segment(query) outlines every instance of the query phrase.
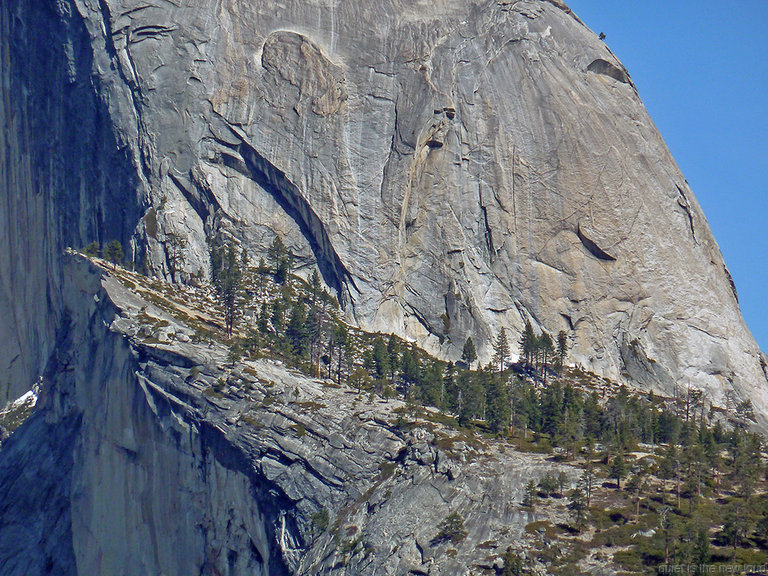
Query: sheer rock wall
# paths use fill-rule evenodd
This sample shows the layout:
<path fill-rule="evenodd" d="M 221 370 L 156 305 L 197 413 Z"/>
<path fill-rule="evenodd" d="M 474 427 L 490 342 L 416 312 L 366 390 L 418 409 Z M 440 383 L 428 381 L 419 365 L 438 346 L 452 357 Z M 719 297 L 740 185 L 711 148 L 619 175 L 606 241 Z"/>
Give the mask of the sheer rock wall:
<path fill-rule="evenodd" d="M 490 341 L 502 326 L 518 335 L 526 319 L 550 333 L 567 330 L 572 348 L 571 359 L 602 375 L 669 393 L 676 382 L 701 388 L 718 404 L 729 387 L 765 412 L 765 376 L 761 354 L 740 316 L 735 289 L 700 207 L 647 114 L 626 69 L 563 3 L 537 0 L 368 4 L 335 0 L 171 3 L 128 0 L 63 0 L 50 6 L 17 0 L 2 7 L 4 67 L 5 185 L 3 287 L 3 361 L 10 365 L 7 397 L 30 385 L 49 349 L 58 307 L 58 253 L 64 245 L 118 237 L 130 245 L 131 258 L 146 269 L 182 282 L 209 271 L 208 248 L 213 237 L 233 237 L 257 259 L 277 234 L 284 236 L 302 268 L 318 263 L 327 284 L 338 292 L 351 320 L 368 329 L 396 332 L 447 358 L 457 359 L 466 336 L 473 335 L 483 360 L 490 358 Z M 181 243 L 181 264 L 171 265 L 174 243 Z"/>

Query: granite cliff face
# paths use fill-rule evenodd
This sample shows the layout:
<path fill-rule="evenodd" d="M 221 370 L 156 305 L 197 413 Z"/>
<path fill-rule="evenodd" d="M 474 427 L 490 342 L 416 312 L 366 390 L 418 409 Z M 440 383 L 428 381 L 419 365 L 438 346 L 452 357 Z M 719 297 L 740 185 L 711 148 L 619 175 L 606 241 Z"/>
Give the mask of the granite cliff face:
<path fill-rule="evenodd" d="M 254 1 L 8 0 L 0 4 L 0 190 L 0 403 L 20 396 L 41 378 L 49 389 L 42 410 L 3 447 L 0 470 L 5 495 L 0 549 L 5 573 L 107 573 L 128 562 L 133 573 L 239 573 L 247 568 L 264 573 L 363 572 L 362 559 L 336 565 L 307 525 L 322 493 L 339 510 L 381 482 L 379 464 L 394 461 L 409 444 L 385 426 L 369 424 L 374 439 L 361 437 L 355 410 L 317 417 L 316 435 L 277 449 L 286 427 L 269 419 L 300 417 L 265 411 L 267 439 L 240 437 L 221 422 L 239 401 L 215 409 L 180 383 L 192 365 L 212 365 L 210 377 L 219 378 L 217 360 L 196 349 L 166 350 L 161 360 L 131 339 L 129 295 L 104 292 L 99 280 L 64 258 L 64 248 L 119 237 L 138 266 L 180 284 L 209 273 L 209 243 L 218 236 L 231 237 L 257 257 L 281 234 L 308 272 L 317 262 L 327 285 L 338 292 L 350 323 L 411 338 L 445 358 L 456 359 L 468 334 L 488 359 L 492 337 L 504 326 L 515 338 L 528 318 L 538 330 L 569 332 L 573 360 L 602 375 L 643 388 L 670 391 L 676 382 L 702 389 L 718 405 L 729 390 L 754 403 L 760 426 L 768 424 L 765 361 L 741 318 L 734 286 L 701 209 L 642 105 L 628 73 L 605 45 L 559 0 L 388 2 L 325 0 Z M 415 534 L 413 526 L 389 510 L 362 530 L 371 537 Z M 260 364 L 252 369 L 311 395 L 314 385 Z M 37 496 L 51 496 L 43 511 L 25 491 L 25 473 L 46 477 Z M 414 487 L 433 474 L 446 476 L 426 455 Z M 416 545 L 384 573 L 408 573 Z M 498 488 L 502 502 L 520 491 L 520 478 Z M 158 538 L 164 521 L 178 527 L 172 543 Z M 493 490 L 495 480 L 488 476 L 473 488 Z M 460 503 L 465 488 L 442 498 Z M 334 461 L 312 464 L 322 450 Z M 330 440 L 336 429 L 347 441 Z"/>
<path fill-rule="evenodd" d="M 328 1 L 188 3 L 102 0 L 98 2 L 59 2 L 49 8 L 14 1 L 3 6 L 7 60 L 4 121 L 10 128 L 5 144 L 14 159 L 5 172 L 7 189 L 29 201 L 5 205 L 8 254 L 36 253 L 6 264 L 6 308 L 18 307 L 4 333 L 16 334 L 5 358 L 16 358 L 12 380 L 22 386 L 38 372 L 33 353 L 17 353 L 29 345 L 44 359 L 50 329 L 26 331 L 25 326 L 47 327 L 57 307 L 55 291 L 34 322 L 28 323 L 29 300 L 10 295 L 41 294 L 57 273 L 54 247 L 115 235 L 131 240 L 133 259 L 179 282 L 208 271 L 208 245 L 217 235 L 233 236 L 254 255 L 263 254 L 276 233 L 284 236 L 304 267 L 319 263 L 326 283 L 339 292 L 351 320 L 368 329 L 397 332 L 448 358 L 456 358 L 467 335 L 472 335 L 487 360 L 492 337 L 502 326 L 518 334 L 527 318 L 549 333 L 569 332 L 575 362 L 607 376 L 666 391 L 679 381 L 702 388 L 717 402 L 731 386 L 766 412 L 761 354 L 740 317 L 735 288 L 698 204 L 648 116 L 626 70 L 605 45 L 559 1 L 374 3 Z M 30 260 L 46 272 L 18 281 L 12 268 Z M 17 225 L 48 231 L 21 247 Z M 44 36 L 55 38 L 39 61 L 25 59 Z M 169 262 L 177 237 L 184 243 L 181 261 Z"/>
<path fill-rule="evenodd" d="M 48 357 L 52 353 L 63 310 L 61 256 L 66 245 L 80 246 L 84 239 L 96 239 L 106 232 L 127 242 L 141 214 L 138 198 L 142 196 L 141 176 L 131 157 L 132 150 L 122 140 L 105 103 L 109 97 L 99 91 L 100 81 L 93 73 L 97 50 L 75 5 L 67 2 L 13 2 L 0 5 L 0 124 L 2 131 L 0 142 L 0 270 L 0 404 L 16 398 L 30 388 L 44 370 Z"/>

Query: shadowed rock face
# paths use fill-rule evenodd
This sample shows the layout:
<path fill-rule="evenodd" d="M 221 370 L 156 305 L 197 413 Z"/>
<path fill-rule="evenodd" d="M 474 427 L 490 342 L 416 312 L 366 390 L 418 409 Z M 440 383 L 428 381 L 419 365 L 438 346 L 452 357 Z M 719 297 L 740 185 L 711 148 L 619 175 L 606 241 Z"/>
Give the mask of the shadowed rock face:
<path fill-rule="evenodd" d="M 96 240 L 106 242 L 115 237 L 126 245 L 143 211 L 139 209 L 142 177 L 132 156 L 134 149 L 125 141 L 124 132 L 130 132 L 112 123 L 122 121 L 110 116 L 100 79 L 93 76 L 95 46 L 73 2 L 18 2 L 14 0 L 0 5 L 0 241 L 0 403 L 4 404 L 29 390 L 44 370 L 62 319 L 61 271 L 60 256 L 65 246 Z"/>

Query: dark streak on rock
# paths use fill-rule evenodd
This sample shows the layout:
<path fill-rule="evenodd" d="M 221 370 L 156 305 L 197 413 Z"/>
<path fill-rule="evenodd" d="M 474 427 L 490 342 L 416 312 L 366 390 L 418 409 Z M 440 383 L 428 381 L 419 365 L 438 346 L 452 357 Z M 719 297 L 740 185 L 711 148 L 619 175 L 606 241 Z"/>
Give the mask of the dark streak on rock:
<path fill-rule="evenodd" d="M 616 258 L 608 253 L 598 246 L 596 242 L 587 236 L 580 226 L 579 227 L 577 233 L 580 240 L 586 249 L 597 259 L 605 261 L 616 261 Z"/>
<path fill-rule="evenodd" d="M 732 292 L 737 303 L 739 302 L 738 292 L 734 281 L 730 272 L 725 264 L 723 264 L 723 269 L 727 279 L 730 285 Z"/>
<path fill-rule="evenodd" d="M 484 205 L 481 204 L 480 207 L 482 211 L 484 219 L 485 233 L 485 237 L 487 246 L 489 253 L 489 260 L 492 264 L 494 259 L 495 253 L 495 247 L 494 247 L 492 231 L 489 223 L 487 209 Z"/>
<path fill-rule="evenodd" d="M 351 299 L 350 285 L 359 293 L 354 280 L 336 252 L 333 246 L 323 223 L 299 189 L 281 170 L 272 164 L 244 139 L 231 124 L 223 120 L 237 138 L 240 144 L 235 145 L 215 137 L 218 143 L 232 150 L 235 154 L 221 154 L 221 162 L 255 182 L 273 197 L 281 207 L 297 224 L 312 249 L 325 282 L 338 293 L 342 308 L 347 302 L 346 296 Z"/>
<path fill-rule="evenodd" d="M 196 179 L 192 178 L 195 189 L 194 191 L 188 186 L 177 176 L 172 171 L 167 174 L 171 180 L 183 195 L 185 199 L 198 215 L 204 225 L 211 214 L 216 212 L 220 207 L 213 194 L 209 189 Z"/>
<path fill-rule="evenodd" d="M 678 198 L 678 205 L 681 207 L 688 217 L 690 230 L 693 237 L 694 242 L 697 242 L 696 239 L 693 216 L 691 211 L 690 204 L 686 195 L 682 188 L 678 185 L 675 185 L 680 195 L 680 198 Z"/>
<path fill-rule="evenodd" d="M 230 442 L 220 428 L 205 421 L 201 421 L 199 426 L 201 446 L 208 451 L 220 465 L 229 470 L 242 474 L 248 478 L 253 486 L 262 488 L 256 494 L 260 510 L 272 522 L 265 522 L 265 527 L 271 533 L 271 541 L 278 540 L 275 532 L 278 528 L 278 518 L 284 510 L 294 510 L 294 505 L 285 493 L 276 485 L 270 482 L 250 464 L 250 458 L 239 445 Z M 290 573 L 279 552 L 279 546 L 270 546 L 269 573 L 284 576 Z M 260 565 L 264 565 L 264 559 L 257 549 L 257 554 L 253 557 L 254 562 Z M 292 533 L 301 541 L 300 531 L 294 526 L 290 526 Z M 287 513 L 285 517 L 287 522 L 290 517 Z"/>

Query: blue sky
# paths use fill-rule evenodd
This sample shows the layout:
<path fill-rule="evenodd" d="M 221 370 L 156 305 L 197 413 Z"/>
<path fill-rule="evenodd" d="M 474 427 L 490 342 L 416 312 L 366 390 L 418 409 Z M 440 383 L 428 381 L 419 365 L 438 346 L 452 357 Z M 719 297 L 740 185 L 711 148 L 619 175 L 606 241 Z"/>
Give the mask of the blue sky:
<path fill-rule="evenodd" d="M 565 0 L 582 21 L 594 31 L 606 33 L 605 42 L 628 69 L 648 110 L 695 194 L 705 213 L 737 286 L 743 316 L 761 348 L 768 353 L 768 302 L 765 297 L 768 284 L 768 239 L 766 218 L 768 214 L 768 0 L 744 0 L 726 3 L 709 0 L 650 0 L 636 1 L 614 0 Z"/>

